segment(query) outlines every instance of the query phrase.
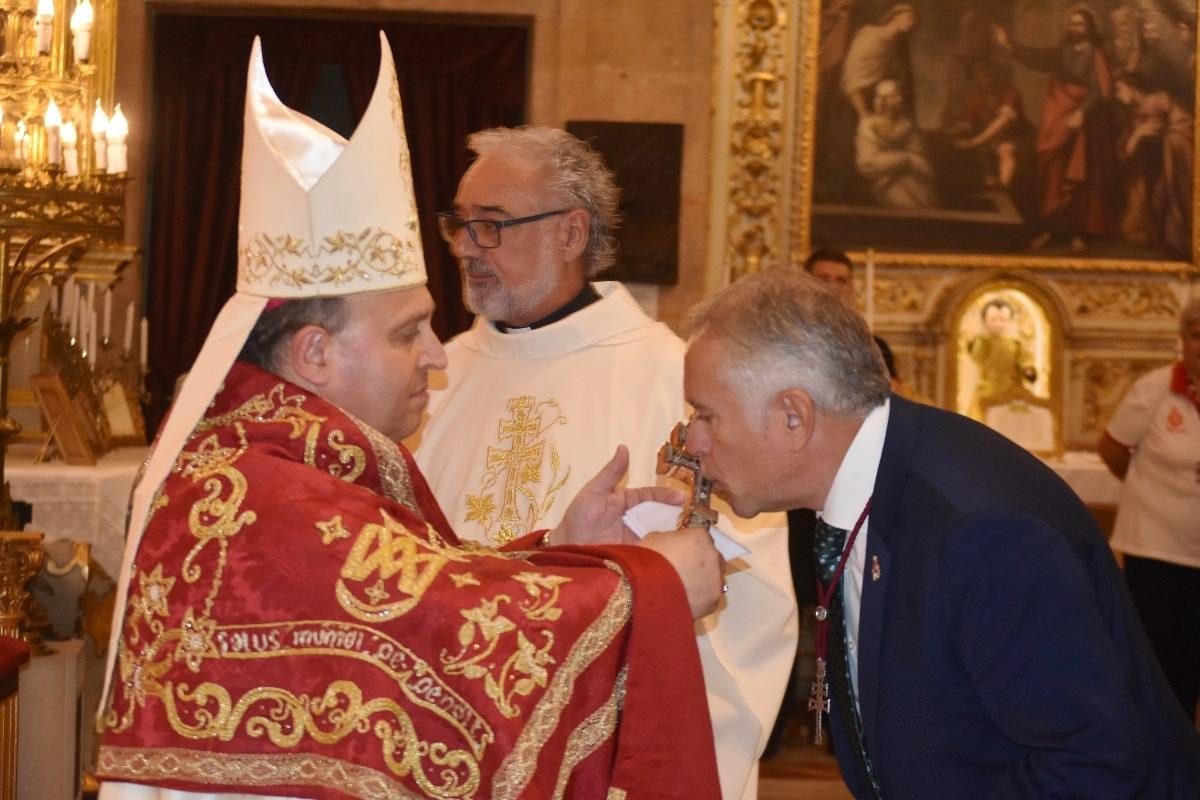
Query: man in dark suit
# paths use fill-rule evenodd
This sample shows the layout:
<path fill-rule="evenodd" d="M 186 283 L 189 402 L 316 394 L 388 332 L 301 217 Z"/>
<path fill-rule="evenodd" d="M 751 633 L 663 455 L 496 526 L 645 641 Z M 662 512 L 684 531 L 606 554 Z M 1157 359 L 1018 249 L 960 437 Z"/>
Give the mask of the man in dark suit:
<path fill-rule="evenodd" d="M 695 410 L 687 435 L 688 448 L 703 459 L 703 472 L 739 515 L 800 507 L 818 510 L 817 561 L 824 574 L 819 614 L 824 617 L 832 728 L 843 777 L 858 798 L 1200 798 L 1200 737 L 1181 713 L 1153 656 L 1108 546 L 1082 503 L 1054 473 L 1019 447 L 970 419 L 890 396 L 885 368 L 861 317 L 820 283 L 799 272 L 779 271 L 744 279 L 692 310 L 684 389 Z M 824 710 L 820 691 L 812 706 Z"/>

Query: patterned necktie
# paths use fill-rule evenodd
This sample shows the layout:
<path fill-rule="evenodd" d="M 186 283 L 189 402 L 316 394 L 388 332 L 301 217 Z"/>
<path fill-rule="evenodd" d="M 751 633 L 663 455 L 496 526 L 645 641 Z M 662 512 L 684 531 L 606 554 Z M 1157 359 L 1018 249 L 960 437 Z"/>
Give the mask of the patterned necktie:
<path fill-rule="evenodd" d="M 830 599 L 828 649 L 829 677 L 834 709 L 854 744 L 852 760 L 873 791 L 873 798 L 883 798 L 874 770 L 866 753 L 861 721 L 853 694 L 847 655 L 846 634 L 842 587 L 838 585 Z M 816 519 L 814 548 L 818 571 L 822 584 L 827 587 L 834 575 L 843 551 L 848 533 L 845 529 L 835 528 L 820 518 Z"/>

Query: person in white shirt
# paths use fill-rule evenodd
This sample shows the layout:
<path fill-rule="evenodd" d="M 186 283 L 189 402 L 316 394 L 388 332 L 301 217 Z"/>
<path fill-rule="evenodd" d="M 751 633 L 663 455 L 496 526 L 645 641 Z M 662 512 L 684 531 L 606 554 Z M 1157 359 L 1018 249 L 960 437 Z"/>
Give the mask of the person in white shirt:
<path fill-rule="evenodd" d="M 684 343 L 666 326 L 649 318 L 620 283 L 588 282 L 614 261 L 618 189 L 598 153 L 569 133 L 551 128 L 491 129 L 470 136 L 469 145 L 478 156 L 460 182 L 453 211 L 440 215 L 441 229 L 460 265 L 465 303 L 478 316 L 472 329 L 447 343 L 446 389 L 431 383 L 430 416 L 415 455 L 438 500 L 461 537 L 496 545 L 555 524 L 582 480 L 606 462 L 616 444 L 629 446 L 629 485 L 654 483 L 657 449 L 686 413 L 682 393 Z M 723 518 L 719 526 L 752 551 L 730 563 L 723 609 L 698 623 L 697 634 L 717 748 L 722 795 L 733 800 L 757 796 L 757 765 L 783 694 L 798 634 L 788 566 L 786 524 L 782 514 L 752 522 Z"/>
<path fill-rule="evenodd" d="M 1145 374 L 1132 385 L 1111 418 L 1097 448 L 1112 474 L 1124 481 L 1111 544 L 1124 554 L 1125 577 L 1160 664 L 1189 718 L 1195 718 L 1200 690 L 1200 531 L 1195 524 L 1200 505 L 1200 298 L 1187 304 L 1180 314 L 1181 360 Z"/>

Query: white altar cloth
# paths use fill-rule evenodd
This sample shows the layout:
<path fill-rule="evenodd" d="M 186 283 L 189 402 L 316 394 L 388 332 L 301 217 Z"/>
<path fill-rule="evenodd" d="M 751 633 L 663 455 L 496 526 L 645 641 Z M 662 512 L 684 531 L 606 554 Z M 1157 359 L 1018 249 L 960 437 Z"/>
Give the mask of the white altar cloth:
<path fill-rule="evenodd" d="M 115 580 L 119 572 L 123 549 L 125 522 L 131 487 L 138 471 L 148 452 L 146 447 L 120 448 L 105 454 L 92 466 L 74 466 L 58 461 L 35 464 L 33 451 L 9 447 L 6 460 L 5 473 L 13 499 L 29 502 L 33 507 L 33 517 L 28 529 L 46 534 L 47 541 L 63 537 L 91 543 L 93 559 Z"/>

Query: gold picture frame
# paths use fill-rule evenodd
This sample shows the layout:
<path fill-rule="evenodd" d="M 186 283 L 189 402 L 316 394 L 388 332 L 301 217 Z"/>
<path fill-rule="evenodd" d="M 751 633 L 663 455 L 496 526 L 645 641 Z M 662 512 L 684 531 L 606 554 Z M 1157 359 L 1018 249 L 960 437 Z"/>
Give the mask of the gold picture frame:
<path fill-rule="evenodd" d="M 72 398 L 58 374 L 31 375 L 31 385 L 46 422 L 47 446 L 52 438 L 67 464 L 90 466 L 95 464 L 99 453 L 105 449 L 77 398 Z"/>
<path fill-rule="evenodd" d="M 1183 11 L 1171 0 L 1149 0 L 1136 12 L 1131 4 L 1115 6 L 1103 17 L 1075 0 L 1009 6 L 972 0 L 814 0 L 807 5 L 803 84 L 798 95 L 800 128 L 796 135 L 794 252 L 801 258 L 813 246 L 831 245 L 858 253 L 874 247 L 876 264 L 904 266 L 1112 270 L 1131 272 L 1189 272 L 1200 262 L 1200 225 L 1192 203 L 1200 176 L 1193 150 L 1197 134 L 1196 4 Z M 1055 228 L 1067 212 L 1048 212 L 1052 131 L 1062 122 L 1059 91 L 1050 74 L 1033 69 L 1032 47 L 1065 49 L 1081 8 L 1094 24 L 1085 36 L 1092 45 L 1092 73 L 1107 73 L 1096 81 L 1105 119 L 1087 117 L 1078 130 L 1095 130 L 1096 149 L 1083 152 L 1083 165 L 1118 175 L 1105 189 L 1116 205 L 1092 231 Z M 885 183 L 872 184 L 871 148 L 858 146 L 872 131 L 882 131 L 871 146 L 886 149 L 904 125 L 865 125 L 864 119 L 890 115 L 909 117 L 915 137 L 922 142 L 937 202 L 912 205 L 922 188 L 884 200 Z M 1000 181 L 998 142 L 964 146 L 983 132 L 953 127 L 968 118 L 954 113 L 964 101 L 985 118 L 1004 99 L 1018 107 L 1028 128 L 1003 149 L 1024 157 L 1022 193 Z M 915 20 L 898 45 L 883 34 L 907 8 Z M 1098 180 L 1066 182 L 1073 198 L 1096 195 Z M 1154 207 L 1135 209 L 1150 193 L 1160 196 Z M 874 93 L 884 79 L 894 82 L 880 98 Z M 1018 47 L 1002 48 L 997 28 Z M 977 208 L 964 202 L 977 189 L 981 200 Z M 862 89 L 876 74 L 892 74 Z M 1046 231 L 1062 236 L 1038 243 Z M 1123 77 L 1137 72 L 1138 87 Z M 962 159 L 950 158 L 962 143 Z M 980 175 L 966 174 L 974 162 Z"/>
<path fill-rule="evenodd" d="M 111 447 L 142 446 L 146 444 L 145 424 L 141 406 L 136 397 L 131 397 L 131 392 L 125 384 L 117 380 L 101 382 L 100 403 L 108 425 L 108 442 Z"/>

